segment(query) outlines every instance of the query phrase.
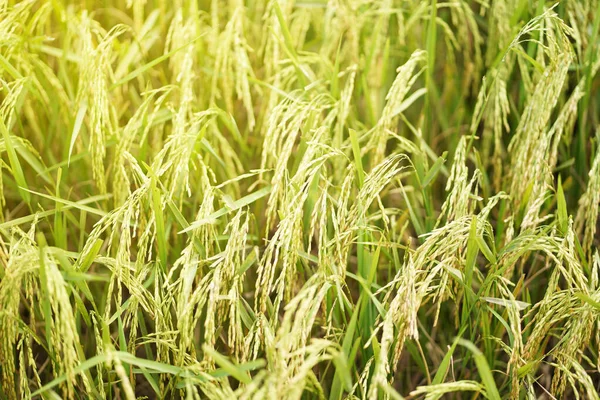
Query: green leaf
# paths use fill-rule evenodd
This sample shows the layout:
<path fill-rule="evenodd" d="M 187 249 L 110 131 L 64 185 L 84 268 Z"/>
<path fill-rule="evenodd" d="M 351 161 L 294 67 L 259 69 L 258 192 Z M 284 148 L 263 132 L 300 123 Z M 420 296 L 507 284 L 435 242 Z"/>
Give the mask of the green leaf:
<path fill-rule="evenodd" d="M 39 219 L 56 214 L 56 210 L 49 210 L 47 211 L 39 212 L 22 217 L 11 220 L 0 224 L 0 230 L 5 230 L 14 226 L 30 223 L 37 218 Z M 62 211 L 75 207 L 78 208 L 94 202 L 99 201 L 110 199 L 113 196 L 110 194 L 106 194 L 104 195 L 98 195 L 87 198 L 63 207 L 62 206 Z"/>
<path fill-rule="evenodd" d="M 28 187 L 23 171 L 23 170 L 16 153 L 12 141 L 10 137 L 11 136 L 3 120 L 0 119 L 0 130 L 2 134 L 5 144 L 6 149 L 8 156 L 12 173 L 18 186 L 19 193 L 24 201 L 29 204 L 31 200 L 31 196 L 27 191 Z"/>
<path fill-rule="evenodd" d="M 48 282 L 48 274 L 46 262 L 45 263 L 46 258 L 45 254 L 47 245 L 44 235 L 41 233 L 37 233 L 37 238 L 39 253 L 39 269 L 40 283 L 42 295 L 42 302 L 41 306 L 44 320 L 46 341 L 48 347 L 51 352 L 53 351 L 51 338 L 52 332 L 52 316 L 50 296 L 50 292 Z"/>
<path fill-rule="evenodd" d="M 345 354 L 342 352 L 337 352 L 333 357 L 333 362 L 335 366 L 337 375 L 338 371 L 340 379 L 343 384 L 344 388 L 347 392 L 351 392 L 353 384 L 351 374 L 350 376 L 349 367 Z"/>
<path fill-rule="evenodd" d="M 185 44 L 163 55 L 136 69 L 120 80 L 112 85 L 109 89 L 112 90 L 128 82 L 133 79 L 142 74 L 146 71 L 152 68 L 156 65 L 166 60 L 176 53 L 193 43 L 200 39 L 204 34 L 199 35 L 199 36 Z"/>
<path fill-rule="evenodd" d="M 475 267 L 476 261 L 476 257 L 478 253 L 479 245 L 477 242 L 477 217 L 473 215 L 471 222 L 468 241 L 467 242 L 467 249 L 465 267 L 465 282 L 468 287 L 471 287 L 473 274 Z"/>
<path fill-rule="evenodd" d="M 467 348 L 473 355 L 482 382 L 486 389 L 487 398 L 491 400 L 501 400 L 501 398 L 491 371 L 484 355 L 473 343 L 467 340 L 461 338 L 457 340 L 459 344 Z"/>
<path fill-rule="evenodd" d="M 351 353 L 358 321 L 359 312 L 361 301 L 359 301 L 352 311 L 353 311 L 352 316 L 345 330 L 344 338 L 342 344 L 342 349 L 346 357 L 346 359 L 352 362 Z M 338 370 L 338 365 L 336 364 L 336 370 L 334 376 L 332 387 L 330 393 L 329 400 L 341 400 L 343 393 L 342 389 L 346 386 L 344 380 L 348 378 L 343 375 L 350 371 L 342 370 Z M 364 296 L 362 293 L 360 297 Z"/>
<path fill-rule="evenodd" d="M 410 201 L 403 186 L 401 188 L 404 199 L 409 212 L 409 215 L 414 228 L 418 236 L 419 235 L 420 236 L 425 233 L 425 231 L 415 211 L 412 206 Z"/>
<path fill-rule="evenodd" d="M 361 155 L 359 142 L 358 140 L 357 133 L 354 129 L 349 129 L 349 131 L 354 159 L 354 163 L 357 173 L 359 185 L 359 189 L 362 188 L 364 181 L 364 172 Z"/>
<path fill-rule="evenodd" d="M 284 49 L 288 54 L 296 70 L 299 81 L 302 86 L 306 86 L 306 78 L 308 78 L 302 69 L 299 62 L 298 56 L 295 50 L 294 43 L 290 32 L 287 25 L 283 14 L 278 1 L 272 2 L 272 4 L 283 35 L 285 45 Z"/>
<path fill-rule="evenodd" d="M 577 298 L 592 306 L 598 310 L 600 311 L 600 303 L 595 300 L 588 295 L 582 292 L 578 292 L 574 294 Z"/>
<path fill-rule="evenodd" d="M 137 357 L 127 352 L 120 351 L 112 352 L 120 361 L 143 368 L 160 373 L 168 374 L 177 376 L 192 377 L 194 376 L 183 368 L 159 362 L 145 359 Z"/>
<path fill-rule="evenodd" d="M 496 264 L 497 260 L 495 255 L 489 247 L 483 237 L 479 236 L 477 236 L 476 240 L 479 249 L 487 260 L 492 264 Z"/>
<path fill-rule="evenodd" d="M 557 205 L 557 209 L 559 228 L 562 233 L 566 233 L 568 228 L 568 214 L 566 202 L 562 186 L 561 178 L 559 175 L 557 191 L 556 194 Z"/>
<path fill-rule="evenodd" d="M 71 137 L 68 155 L 67 165 L 70 165 L 71 157 L 75 143 L 79 134 L 81 128 L 83 124 L 83 120 L 85 116 L 87 109 L 87 103 L 81 103 L 76 116 Z"/>
<path fill-rule="evenodd" d="M 192 230 L 196 229 L 208 223 L 214 223 L 218 218 L 231 212 L 239 209 L 253 203 L 258 200 L 268 195 L 272 190 L 272 186 L 269 185 L 259 190 L 236 201 L 232 202 L 229 207 L 224 207 L 215 212 L 206 218 L 202 220 L 196 221 L 191 224 L 186 228 L 177 233 L 185 233 Z"/>
<path fill-rule="evenodd" d="M 463 327 L 448 350 L 441 363 L 439 364 L 438 369 L 431 383 L 433 385 L 439 384 L 443 383 L 449 369 L 451 360 L 452 360 L 452 356 L 458 344 L 460 339 L 466 328 Z"/>
<path fill-rule="evenodd" d="M 446 150 L 434 163 L 429 170 L 421 183 L 422 188 L 428 187 L 431 182 L 433 181 L 440 171 L 446 160 L 447 154 Z"/>
<path fill-rule="evenodd" d="M 95 239 L 90 250 L 80 261 L 80 268 L 79 266 L 80 271 L 85 272 L 87 271 L 94 261 L 100 250 L 104 241 L 100 239 Z"/>
<path fill-rule="evenodd" d="M 167 263 L 167 242 L 161 197 L 161 193 L 155 182 L 155 177 L 153 176 L 151 185 L 152 205 L 156 229 L 156 240 L 158 247 L 159 260 L 158 261 L 163 271 L 166 271 Z"/>
<path fill-rule="evenodd" d="M 251 383 L 252 381 L 251 377 L 247 373 L 247 372 L 237 366 L 230 361 L 224 356 L 220 354 L 208 346 L 204 345 L 202 350 L 207 354 L 214 360 L 216 364 L 220 366 L 225 372 L 241 382 L 247 384 Z"/>
<path fill-rule="evenodd" d="M 73 372 L 77 375 L 95 366 L 105 362 L 109 359 L 106 354 L 102 354 L 93 357 L 82 362 L 75 368 Z M 65 373 L 50 382 L 31 394 L 30 399 L 34 397 L 42 394 L 57 386 L 66 381 L 67 377 Z"/>
<path fill-rule="evenodd" d="M 108 213 L 104 211 L 84 205 L 82 202 L 75 202 L 63 199 L 55 196 L 49 195 L 39 192 L 27 189 L 24 189 L 28 192 L 39 196 L 45 198 L 55 201 L 55 202 L 64 204 L 73 208 L 103 217 L 107 215 Z M 101 196 L 96 196 L 96 201 L 106 198 L 99 197 Z"/>

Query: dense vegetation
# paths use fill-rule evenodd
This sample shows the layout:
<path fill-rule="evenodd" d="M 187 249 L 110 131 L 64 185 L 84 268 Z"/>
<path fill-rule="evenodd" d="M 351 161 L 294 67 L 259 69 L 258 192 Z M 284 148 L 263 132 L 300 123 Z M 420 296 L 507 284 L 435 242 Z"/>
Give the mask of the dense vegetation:
<path fill-rule="evenodd" d="M 599 398 L 600 292 L 597 226 L 600 200 L 599 103 L 600 0 L 565 0 L 559 3 L 529 0 L 120 0 L 0 0 L 0 399 L 45 398 L 327 399 L 550 398 Z"/>

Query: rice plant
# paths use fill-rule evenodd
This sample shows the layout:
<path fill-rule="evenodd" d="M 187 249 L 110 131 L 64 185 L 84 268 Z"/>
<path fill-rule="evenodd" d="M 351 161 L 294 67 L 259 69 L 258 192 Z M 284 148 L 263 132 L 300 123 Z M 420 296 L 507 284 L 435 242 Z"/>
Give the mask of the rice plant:
<path fill-rule="evenodd" d="M 0 395 L 0 399 L 404 399 L 600 399 L 600 81 L 600 0 L 193 0 L 80 0 L 0 0 Z"/>

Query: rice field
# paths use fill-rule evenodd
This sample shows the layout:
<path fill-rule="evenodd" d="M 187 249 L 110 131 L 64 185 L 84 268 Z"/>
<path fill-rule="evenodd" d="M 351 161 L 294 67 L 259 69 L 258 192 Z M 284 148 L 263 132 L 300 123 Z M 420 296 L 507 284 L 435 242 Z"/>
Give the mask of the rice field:
<path fill-rule="evenodd" d="M 600 399 L 600 356 L 600 128 L 600 0 L 126 0 L 0 0 L 0 395 L 0 399 L 368 399 Z"/>

